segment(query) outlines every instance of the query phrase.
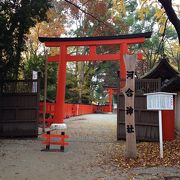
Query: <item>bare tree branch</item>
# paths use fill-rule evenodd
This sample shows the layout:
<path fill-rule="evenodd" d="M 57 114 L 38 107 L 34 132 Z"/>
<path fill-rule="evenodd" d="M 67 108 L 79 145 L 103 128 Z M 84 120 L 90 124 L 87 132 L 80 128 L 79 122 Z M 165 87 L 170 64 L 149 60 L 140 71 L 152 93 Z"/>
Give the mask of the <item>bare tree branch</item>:
<path fill-rule="evenodd" d="M 159 52 L 161 49 L 162 47 L 164 52 L 164 39 L 167 26 L 168 18 L 167 18 L 164 25 L 165 26 L 164 29 L 162 36 L 162 38 L 159 44 L 158 50 L 157 54 L 159 55 L 160 53 Z"/>
<path fill-rule="evenodd" d="M 82 4 L 84 5 L 86 4 L 91 0 L 87 0 L 87 1 Z"/>
<path fill-rule="evenodd" d="M 177 16 L 177 15 L 174 10 L 172 6 L 172 0 L 158 0 L 161 4 L 165 10 L 166 13 L 170 22 L 172 23 L 175 28 L 178 35 L 179 45 L 180 43 L 180 20 Z"/>
<path fill-rule="evenodd" d="M 95 16 L 91 14 L 91 13 L 84 10 L 76 4 L 75 4 L 72 2 L 68 0 L 64 0 L 65 2 L 70 4 L 71 5 L 75 7 L 81 11 L 85 14 L 93 18 L 100 23 L 105 24 L 103 25 L 109 26 L 107 27 L 112 29 L 112 27 L 109 27 L 111 26 L 107 23 L 101 20 Z M 86 4 L 88 2 L 87 0 Z"/>

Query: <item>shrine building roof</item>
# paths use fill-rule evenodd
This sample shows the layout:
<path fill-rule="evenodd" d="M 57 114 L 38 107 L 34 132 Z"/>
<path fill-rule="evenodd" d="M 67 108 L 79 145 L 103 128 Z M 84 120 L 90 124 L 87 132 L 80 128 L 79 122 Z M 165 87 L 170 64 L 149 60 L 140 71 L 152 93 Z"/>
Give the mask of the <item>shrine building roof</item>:
<path fill-rule="evenodd" d="M 112 36 L 103 36 L 87 37 L 39 37 L 39 41 L 42 42 L 62 42 L 79 41 L 89 41 L 104 40 L 108 40 L 123 39 L 140 38 L 142 37 L 146 38 L 150 38 L 152 34 L 152 32 L 145 32 L 145 33 L 129 34 L 120 35 Z"/>
<path fill-rule="evenodd" d="M 174 69 L 170 64 L 168 60 L 169 59 L 164 58 L 162 59 L 160 59 L 154 66 L 151 70 L 141 77 L 143 79 L 152 79 L 161 78 L 161 81 L 163 81 L 167 79 L 170 79 L 178 75 L 180 73 Z"/>

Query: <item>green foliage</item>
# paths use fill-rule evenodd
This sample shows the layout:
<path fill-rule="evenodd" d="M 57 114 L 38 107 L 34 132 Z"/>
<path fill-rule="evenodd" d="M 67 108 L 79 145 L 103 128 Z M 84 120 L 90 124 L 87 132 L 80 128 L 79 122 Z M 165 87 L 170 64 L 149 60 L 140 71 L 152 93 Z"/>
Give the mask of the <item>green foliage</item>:
<path fill-rule="evenodd" d="M 46 19 L 46 12 L 49 6 L 48 1 L 49 0 L 20 0 L 22 1 L 16 0 L 11 1 L 9 0 L 5 0 L 0 2 L 0 27 L 1 25 L 0 32 L 0 79 L 17 79 L 20 68 L 22 58 L 21 56 L 21 52 L 25 50 L 25 34 L 28 33 L 29 28 L 35 26 L 36 22 L 38 22 L 42 21 Z"/>
<path fill-rule="evenodd" d="M 66 102 L 71 103 L 83 103 L 88 104 L 92 103 L 93 99 L 93 91 L 92 80 L 95 73 L 95 63 L 89 62 L 78 62 L 80 63 L 76 63 L 74 67 L 73 65 L 72 67 L 71 62 L 67 69 L 66 88 Z"/>
<path fill-rule="evenodd" d="M 45 74 L 44 76 L 45 68 L 44 64 L 45 60 L 45 57 L 42 55 L 32 55 L 24 64 L 24 69 L 23 71 L 25 79 L 31 79 L 32 75 L 32 71 L 34 70 L 35 71 L 41 72 L 40 83 L 40 93 L 41 99 L 43 98 L 44 88 L 44 80 Z M 56 90 L 57 72 L 57 64 L 55 63 L 48 63 L 47 73 L 48 77 L 47 81 L 48 85 L 47 90 L 47 98 L 53 100 L 55 100 L 56 94 Z"/>
<path fill-rule="evenodd" d="M 118 87 L 118 79 L 119 63 L 116 61 L 104 61 L 100 63 L 98 68 L 97 69 L 95 73 L 95 81 L 93 82 L 94 84 L 94 92 L 95 90 L 94 97 L 95 101 L 100 103 L 101 104 L 105 104 L 107 100 L 107 96 L 105 92 L 106 90 L 106 86 L 113 87 Z"/>
<path fill-rule="evenodd" d="M 78 89 L 74 88 L 78 86 L 76 85 L 77 81 L 75 75 L 69 70 L 68 69 L 66 76 L 66 92 L 65 99 L 66 103 L 78 103 L 79 94 L 78 93 Z"/>

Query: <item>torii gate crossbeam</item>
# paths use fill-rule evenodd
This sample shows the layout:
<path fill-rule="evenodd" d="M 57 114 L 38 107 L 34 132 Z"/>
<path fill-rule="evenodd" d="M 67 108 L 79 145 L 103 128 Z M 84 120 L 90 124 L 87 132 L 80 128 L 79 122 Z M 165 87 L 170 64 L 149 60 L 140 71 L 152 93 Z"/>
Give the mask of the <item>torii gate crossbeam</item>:
<path fill-rule="evenodd" d="M 148 33 L 131 34 L 127 35 L 109 36 L 89 37 L 67 38 L 42 37 L 39 37 L 39 40 L 44 43 L 46 47 L 59 47 L 60 49 L 60 54 L 57 56 L 50 56 L 48 59 L 49 62 L 58 62 L 58 72 L 57 89 L 56 100 L 55 111 L 54 122 L 57 123 L 63 123 L 64 121 L 64 106 L 65 94 L 66 72 L 66 63 L 69 61 L 95 61 L 114 60 L 119 61 L 120 65 L 120 76 L 121 80 L 126 79 L 126 75 L 125 66 L 123 58 L 124 54 L 128 54 L 128 45 L 133 44 L 137 44 L 144 43 L 145 39 L 146 38 L 150 38 L 152 33 L 150 32 L 146 32 Z M 102 46 L 105 45 L 119 45 L 120 49 L 121 50 L 117 53 L 113 54 L 97 54 L 96 50 L 97 46 Z M 67 48 L 71 46 L 88 46 L 90 50 L 88 55 L 71 55 L 67 53 Z"/>

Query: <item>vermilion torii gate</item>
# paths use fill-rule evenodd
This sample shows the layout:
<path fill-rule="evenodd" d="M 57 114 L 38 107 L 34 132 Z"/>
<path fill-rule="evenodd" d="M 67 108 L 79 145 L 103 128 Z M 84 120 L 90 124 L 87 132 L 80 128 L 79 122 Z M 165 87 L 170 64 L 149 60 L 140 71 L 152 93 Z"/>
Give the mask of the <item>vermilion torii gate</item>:
<path fill-rule="evenodd" d="M 113 112 L 113 107 L 112 109 L 113 103 L 113 95 L 117 94 L 118 93 L 113 90 L 116 90 L 117 92 L 117 87 L 106 87 L 107 92 L 104 93 L 108 94 L 109 98 L 109 112 Z"/>
<path fill-rule="evenodd" d="M 45 43 L 46 48 L 47 47 L 59 47 L 60 51 L 59 55 L 55 56 L 49 56 L 48 58 L 48 62 L 57 62 L 59 63 L 58 68 L 58 74 L 57 87 L 56 100 L 54 120 L 54 123 L 63 123 L 64 121 L 64 105 L 65 95 L 66 73 L 66 65 L 68 61 L 101 61 L 108 60 L 119 61 L 120 65 L 120 74 L 121 80 L 126 79 L 126 75 L 125 66 L 123 58 L 123 54 L 124 55 L 128 53 L 128 45 L 144 43 L 145 39 L 146 38 L 150 38 L 151 36 L 151 32 L 146 32 L 148 33 L 131 34 L 127 35 L 109 36 L 88 37 L 68 38 L 43 37 L 39 37 L 40 42 Z M 111 54 L 97 54 L 96 50 L 97 46 L 102 46 L 105 45 L 119 45 L 120 49 L 121 50 L 117 53 Z M 88 46 L 90 51 L 89 50 L 89 54 L 85 55 L 71 55 L 67 53 L 67 48 L 73 46 Z"/>

